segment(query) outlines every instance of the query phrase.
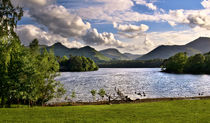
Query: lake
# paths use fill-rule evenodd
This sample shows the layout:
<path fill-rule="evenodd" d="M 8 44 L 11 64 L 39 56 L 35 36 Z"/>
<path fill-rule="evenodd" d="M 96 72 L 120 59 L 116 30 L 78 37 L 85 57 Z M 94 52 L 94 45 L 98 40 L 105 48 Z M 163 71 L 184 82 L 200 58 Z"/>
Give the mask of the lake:
<path fill-rule="evenodd" d="M 90 72 L 71 72 L 61 73 L 61 75 L 55 79 L 61 81 L 64 85 L 64 86 L 67 91 L 67 95 L 71 95 L 74 90 L 76 92 L 76 96 L 75 101 L 84 101 L 82 102 L 92 101 L 92 96 L 90 92 L 93 89 L 98 90 L 102 88 L 109 94 L 114 96 L 116 91 L 114 90 L 118 89 L 124 94 L 129 96 L 133 98 L 152 98 L 175 97 L 184 97 L 199 96 L 199 93 L 201 93 L 205 96 L 206 95 L 210 95 L 210 75 L 206 75 L 176 74 L 171 74 L 160 72 L 160 68 L 138 68 L 134 69 L 122 68 L 102 68 L 98 71 Z M 140 96 L 139 93 L 143 94 L 144 91 L 145 96 Z M 96 99 L 101 99 L 98 95 Z"/>

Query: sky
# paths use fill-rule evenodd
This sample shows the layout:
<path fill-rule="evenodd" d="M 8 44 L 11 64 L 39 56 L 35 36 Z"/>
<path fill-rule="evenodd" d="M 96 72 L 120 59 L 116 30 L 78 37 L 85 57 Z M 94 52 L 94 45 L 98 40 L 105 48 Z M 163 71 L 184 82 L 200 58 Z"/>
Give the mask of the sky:
<path fill-rule="evenodd" d="M 102 50 L 108 48 L 116 48 L 123 53 L 126 52 L 138 54 L 144 54 L 161 45 L 183 45 L 192 41 L 200 37 L 210 37 L 210 0 L 12 0 L 13 6 L 20 6 L 24 8 L 24 15 L 22 19 L 18 24 L 16 31 L 24 45 L 28 45 L 36 37 L 42 45 L 52 45 L 57 42 L 61 42 L 65 46 L 70 48 L 75 47 L 79 48 L 88 45 L 98 50 Z"/>

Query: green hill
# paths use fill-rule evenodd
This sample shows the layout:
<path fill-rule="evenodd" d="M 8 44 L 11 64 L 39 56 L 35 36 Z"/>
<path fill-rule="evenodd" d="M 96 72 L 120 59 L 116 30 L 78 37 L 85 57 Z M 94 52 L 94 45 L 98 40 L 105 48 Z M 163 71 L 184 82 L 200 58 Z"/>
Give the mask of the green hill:
<path fill-rule="evenodd" d="M 186 52 L 188 56 L 191 56 L 200 53 L 204 54 L 210 51 L 210 38 L 202 37 L 199 38 L 185 45 L 173 45 L 171 46 L 163 45 L 156 48 L 150 52 L 146 54 L 141 57 L 140 57 L 136 59 L 141 60 L 158 59 L 166 59 L 174 55 L 179 52 Z"/>
<path fill-rule="evenodd" d="M 129 60 L 130 58 L 125 55 L 121 53 L 116 49 L 112 48 L 109 49 L 101 50 L 100 53 L 107 57 L 111 58 L 113 60 Z"/>
<path fill-rule="evenodd" d="M 49 51 L 49 49 L 53 49 L 54 52 L 56 56 L 60 56 L 61 57 L 65 56 L 69 57 L 70 55 L 75 56 L 84 56 L 92 59 L 96 62 L 103 62 L 110 61 L 111 59 L 105 56 L 99 52 L 97 51 L 93 48 L 89 46 L 86 46 L 82 48 L 68 48 L 63 45 L 60 43 L 55 43 L 54 45 L 47 47 L 46 47 Z"/>

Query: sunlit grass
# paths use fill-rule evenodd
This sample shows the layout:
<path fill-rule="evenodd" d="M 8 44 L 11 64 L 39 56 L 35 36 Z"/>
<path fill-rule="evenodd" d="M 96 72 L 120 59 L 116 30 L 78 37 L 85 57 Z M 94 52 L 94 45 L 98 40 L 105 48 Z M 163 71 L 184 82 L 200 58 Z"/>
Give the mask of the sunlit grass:
<path fill-rule="evenodd" d="M 30 108 L 24 107 L 20 108 L 0 109 L 0 122 L 13 122 L 11 123 L 20 122 L 35 122 L 33 123 L 48 122 L 52 123 L 56 122 L 58 123 L 67 122 L 88 122 L 92 123 L 97 122 L 111 122 L 115 123 L 120 122 L 118 123 L 138 122 L 149 123 L 166 122 L 164 123 L 187 122 L 191 123 L 196 122 L 210 122 L 210 100 L 181 100 L 183 101 L 178 101 L 156 102 L 149 103 L 131 104 L 108 105 L 90 106 L 79 106 L 57 107 L 38 107 Z"/>

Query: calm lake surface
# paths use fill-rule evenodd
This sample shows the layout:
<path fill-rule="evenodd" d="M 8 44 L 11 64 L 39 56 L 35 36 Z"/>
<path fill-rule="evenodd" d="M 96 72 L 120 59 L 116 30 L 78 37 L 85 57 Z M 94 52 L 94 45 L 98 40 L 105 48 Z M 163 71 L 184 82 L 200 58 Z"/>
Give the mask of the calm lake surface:
<path fill-rule="evenodd" d="M 203 93 L 203 95 L 210 95 L 210 75 L 193 75 L 187 74 L 183 75 L 162 73 L 159 68 L 144 68 L 146 69 L 138 68 L 134 69 L 120 68 L 103 68 L 98 71 L 90 72 L 73 72 L 61 73 L 61 75 L 55 79 L 61 81 L 64 85 L 64 86 L 67 91 L 67 95 L 71 95 L 74 90 L 76 92 L 76 96 L 75 101 L 92 101 L 92 97 L 90 91 L 93 89 L 98 90 L 102 88 L 108 93 L 114 96 L 115 90 L 118 89 L 123 93 L 133 98 L 151 98 L 174 97 L 182 97 L 199 96 L 198 93 Z M 146 96 L 136 95 L 145 92 Z M 97 95 L 97 99 L 101 99 Z"/>

